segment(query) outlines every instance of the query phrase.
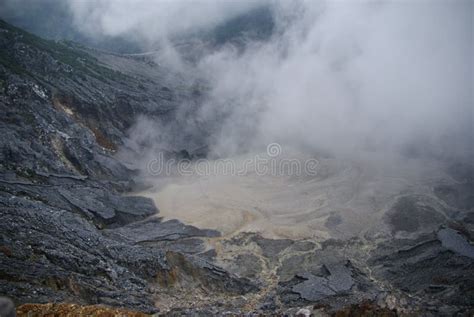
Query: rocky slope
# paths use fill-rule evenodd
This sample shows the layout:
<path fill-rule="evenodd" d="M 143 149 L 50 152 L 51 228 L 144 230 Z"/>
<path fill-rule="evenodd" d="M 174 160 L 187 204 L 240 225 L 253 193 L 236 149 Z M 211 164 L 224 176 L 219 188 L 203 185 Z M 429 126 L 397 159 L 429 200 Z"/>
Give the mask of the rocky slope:
<path fill-rule="evenodd" d="M 0 293 L 14 298 L 17 303 L 71 301 L 80 303 L 122 306 L 148 312 L 157 311 L 157 295 L 172 294 L 182 287 L 198 286 L 211 292 L 239 294 L 255 290 L 256 286 L 248 280 L 236 277 L 211 264 L 189 254 L 203 246 L 200 237 L 214 236 L 219 233 L 186 226 L 176 221 L 162 222 L 157 218 L 147 218 L 159 212 L 149 199 L 122 195 L 134 186 L 132 179 L 134 172 L 115 159 L 113 155 L 138 114 L 164 118 L 176 109 L 180 99 L 187 98 L 187 90 L 166 85 L 184 85 L 178 78 L 171 80 L 158 69 L 158 77 L 151 78 L 120 72 L 101 62 L 91 54 L 101 54 L 58 43 L 46 41 L 1 22 L 0 27 L 1 121 L 0 218 Z M 137 226 L 147 227 L 151 235 L 146 237 L 136 230 Z M 148 67 L 144 62 L 123 57 L 124 61 Z"/>
<path fill-rule="evenodd" d="M 147 198 L 129 195 L 137 186 L 133 181 L 136 173 L 116 158 L 116 150 L 123 147 L 127 131 L 140 115 L 164 122 L 172 122 L 175 148 L 170 151 L 189 150 L 200 142 L 185 134 L 183 115 L 198 107 L 202 93 L 194 80 L 175 73 L 145 56 L 129 56 L 108 54 L 71 44 L 46 41 L 4 23 L 0 22 L 0 226 L 0 294 L 13 298 L 16 304 L 33 303 L 69 302 L 85 305 L 101 304 L 149 313 L 160 311 L 173 315 L 217 315 L 227 313 L 291 314 L 313 312 L 346 316 L 361 314 L 464 315 L 472 314 L 474 300 L 473 193 L 474 176 L 472 166 L 450 163 L 448 182 L 431 184 L 427 193 L 400 192 L 381 218 L 387 229 L 383 232 L 369 231 L 362 235 L 299 239 L 269 239 L 256 233 L 246 232 L 224 237 L 217 231 L 197 228 L 174 220 L 163 221 L 156 206 Z M 330 233 L 345 225 L 335 212 L 327 215 L 325 225 Z"/>

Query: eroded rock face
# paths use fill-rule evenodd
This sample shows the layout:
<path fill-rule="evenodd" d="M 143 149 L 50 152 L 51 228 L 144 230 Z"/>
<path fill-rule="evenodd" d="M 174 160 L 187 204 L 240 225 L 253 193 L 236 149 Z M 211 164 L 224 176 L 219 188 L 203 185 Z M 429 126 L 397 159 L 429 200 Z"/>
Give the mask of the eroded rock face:
<path fill-rule="evenodd" d="M 143 233 L 133 231 L 140 223 L 106 231 L 102 231 L 74 211 L 56 208 L 42 202 L 0 192 L 0 204 L 2 211 L 0 218 L 1 242 L 0 265 L 1 279 L 0 292 L 11 296 L 20 302 L 40 302 L 63 301 L 72 298 L 81 303 L 131 307 L 143 311 L 150 312 L 156 310 L 154 304 L 155 292 L 161 292 L 170 286 L 166 284 L 161 285 L 156 281 L 162 276 L 172 276 L 182 287 L 191 285 L 221 292 L 229 292 L 233 294 L 245 293 L 257 289 L 250 281 L 237 278 L 205 260 L 195 257 L 186 258 L 180 253 L 167 254 L 165 250 L 176 248 L 190 239 L 217 234 L 212 231 L 201 230 L 181 224 L 176 221 L 162 222 L 156 218 L 145 221 L 144 226 L 147 230 Z M 170 245 L 156 244 L 148 243 L 166 241 Z M 149 287 L 155 284 L 157 288 L 152 291 Z M 193 254 L 200 248 L 191 248 Z M 202 247 L 203 243 L 199 240 L 198 246 Z M 183 253 L 187 250 L 175 250 Z M 179 271 L 179 276 L 173 276 Z"/>
<path fill-rule="evenodd" d="M 471 310 L 474 297 L 474 281 L 472 273 L 474 269 L 474 262 L 470 256 L 470 249 L 465 249 L 465 242 L 456 231 L 449 229 L 440 229 L 437 234 L 423 235 L 414 240 L 398 240 L 381 243 L 374 251 L 368 263 L 373 268 L 372 272 L 377 279 L 382 280 L 403 292 L 414 295 L 418 298 L 418 305 L 427 305 L 426 309 L 434 311 L 441 310 L 452 313 Z"/>
<path fill-rule="evenodd" d="M 168 268 L 164 253 L 159 250 L 139 249 L 104 238 L 97 228 L 78 215 L 68 211 L 57 209 L 40 202 L 31 201 L 25 198 L 2 194 L 0 200 L 2 207 L 1 221 L 2 246 L 10 251 L 9 255 L 1 255 L 1 276 L 4 281 L 0 287 L 2 293 L 7 294 L 20 302 L 40 302 L 63 301 L 71 297 L 83 303 L 104 303 L 116 306 L 124 305 L 147 311 L 153 310 L 153 302 L 150 296 L 144 296 L 140 293 L 147 283 L 147 279 L 152 279 L 158 271 Z"/>
<path fill-rule="evenodd" d="M 132 75 L 134 68 L 123 64 L 129 59 L 114 56 L 101 58 L 111 64 L 123 66 L 129 73 L 119 72 L 92 56 L 94 52 L 40 39 L 0 21 L 0 48 L 2 56 L 0 64 L 0 196 L 0 293 L 10 296 L 17 303 L 40 303 L 70 301 L 83 304 L 101 304 L 124 307 L 150 313 L 158 311 L 156 301 L 157 297 L 181 292 L 179 288 L 196 287 L 204 292 L 236 295 L 256 291 L 256 286 L 250 281 L 233 275 L 200 257 L 184 254 L 197 254 L 208 251 L 203 239 L 220 235 L 217 231 L 197 229 L 174 220 L 164 222 L 156 216 L 158 210 L 149 198 L 123 195 L 135 186 L 132 177 L 136 174 L 113 157 L 117 148 L 123 141 L 127 128 L 131 126 L 138 115 L 147 115 L 160 120 L 174 110 L 187 95 L 183 93 L 176 95 L 168 88 L 164 91 L 161 86 L 185 85 L 182 80 Z M 145 61 L 131 60 L 129 64 L 144 68 Z"/>

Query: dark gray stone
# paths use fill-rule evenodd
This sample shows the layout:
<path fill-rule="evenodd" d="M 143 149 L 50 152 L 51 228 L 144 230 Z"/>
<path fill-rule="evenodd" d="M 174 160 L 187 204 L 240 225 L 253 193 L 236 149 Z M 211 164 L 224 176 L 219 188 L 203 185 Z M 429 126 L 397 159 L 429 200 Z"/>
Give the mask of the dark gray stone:
<path fill-rule="evenodd" d="M 474 300 L 474 261 L 468 257 L 446 249 L 436 234 L 422 235 L 415 240 L 404 239 L 389 241 L 382 243 L 373 251 L 368 263 L 375 278 L 386 283 L 392 287 L 411 294 L 415 294 L 425 302 L 431 302 L 438 307 L 446 305 L 457 311 L 471 307 Z M 441 239 L 451 240 L 456 233 L 450 231 L 442 231 Z M 462 289 L 462 296 L 457 292 Z M 442 286 L 441 288 L 435 286 L 433 285 Z"/>
<path fill-rule="evenodd" d="M 295 241 L 295 243 L 291 246 L 291 250 L 299 252 L 304 251 L 309 251 L 313 250 L 316 246 L 313 242 L 309 241 Z"/>
<path fill-rule="evenodd" d="M 350 290 L 354 283 L 351 272 L 347 266 L 341 263 L 327 263 L 323 265 L 328 270 L 330 274 L 327 278 L 329 283 L 327 284 L 336 292 L 344 292 Z"/>
<path fill-rule="evenodd" d="M 294 243 L 295 242 L 289 239 L 267 239 L 262 237 L 258 235 L 257 235 L 252 238 L 252 239 L 262 250 L 263 255 L 266 257 L 270 258 L 274 257 Z"/>
<path fill-rule="evenodd" d="M 303 299 L 313 302 L 332 295 L 335 295 L 336 293 L 329 285 L 327 278 L 319 277 L 315 276 L 309 273 L 303 273 L 296 276 L 307 280 L 292 287 L 292 291 L 300 294 Z"/>
<path fill-rule="evenodd" d="M 438 231 L 437 236 L 441 242 L 442 246 L 458 254 L 474 259 L 474 246 L 469 243 L 460 233 L 452 229 L 448 228 L 445 228 Z"/>
<path fill-rule="evenodd" d="M 237 255 L 227 263 L 226 269 L 242 277 L 251 278 L 249 279 L 255 280 L 262 271 L 262 264 L 259 258 L 253 254 L 249 253 L 244 253 L 246 254 L 241 254 Z"/>
<path fill-rule="evenodd" d="M 61 188 L 58 189 L 59 193 L 72 205 L 84 213 L 92 213 L 99 221 L 105 225 L 124 224 L 143 219 L 154 214 L 158 213 L 158 211 L 150 199 L 142 197 L 124 196 L 120 196 L 102 188 L 81 186 L 73 186 L 75 187 Z"/>
<path fill-rule="evenodd" d="M 323 298 L 349 291 L 354 284 L 350 270 L 342 263 L 329 263 L 324 265 L 325 269 L 329 272 L 329 276 L 325 277 L 316 276 L 310 273 L 304 272 L 306 273 L 297 274 L 297 277 L 307 280 L 292 287 L 292 291 L 300 294 L 303 299 L 314 302 Z"/>
<path fill-rule="evenodd" d="M 135 222 L 125 226 L 116 229 L 103 231 L 109 235 L 122 238 L 135 243 L 153 242 L 162 241 L 172 241 L 186 238 L 197 237 L 216 237 L 220 236 L 220 232 L 213 230 L 203 230 L 192 226 L 186 225 L 176 220 L 171 220 L 163 222 L 157 217 L 153 217 L 142 221 Z"/>
<path fill-rule="evenodd" d="M 197 287 L 201 285 L 213 290 L 238 294 L 257 289 L 250 281 L 240 279 L 210 263 L 194 257 L 185 258 L 179 253 L 166 253 L 160 248 L 145 246 L 123 240 L 104 236 L 103 232 L 77 214 L 68 211 L 56 209 L 37 201 L 32 201 L 0 192 L 0 243 L 3 251 L 0 255 L 0 293 L 9 294 L 20 302 L 28 302 L 63 301 L 67 299 L 75 299 L 78 303 L 96 304 L 100 303 L 117 306 L 123 306 L 144 311 L 155 311 L 153 294 L 148 291 L 148 283 L 158 276 L 166 276 L 171 269 L 182 272 L 180 279 Z"/>
<path fill-rule="evenodd" d="M 441 224 L 445 222 L 445 217 L 440 213 L 436 211 L 433 207 L 422 204 L 414 197 L 400 197 L 391 210 L 387 212 L 386 217 L 387 221 L 391 228 L 393 233 L 401 231 L 411 233 L 427 228 L 428 230 L 432 230 L 436 228 Z"/>
<path fill-rule="evenodd" d="M 16 315 L 15 307 L 13 303 L 9 298 L 5 297 L 0 297 L 0 316 L 3 317 L 15 317 Z"/>

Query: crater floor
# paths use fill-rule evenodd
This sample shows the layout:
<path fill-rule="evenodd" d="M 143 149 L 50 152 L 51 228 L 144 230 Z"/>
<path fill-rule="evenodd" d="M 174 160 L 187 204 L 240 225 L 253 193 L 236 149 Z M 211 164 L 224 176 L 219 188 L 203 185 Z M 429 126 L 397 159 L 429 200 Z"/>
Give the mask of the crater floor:
<path fill-rule="evenodd" d="M 271 172 L 261 175 L 251 168 L 247 169 L 245 174 L 228 173 L 210 173 L 206 175 L 194 175 L 159 177 L 151 179 L 154 187 L 140 194 L 152 198 L 160 210 L 160 215 L 166 219 L 178 219 L 193 226 L 218 230 L 225 236 L 231 236 L 243 232 L 253 232 L 269 238 L 309 239 L 348 238 L 368 233 L 393 231 L 398 224 L 394 221 L 390 221 L 391 210 L 399 198 L 406 196 L 417 197 L 430 206 L 426 216 L 432 215 L 439 220 L 444 219 L 443 203 L 433 192 L 433 185 L 456 182 L 436 164 L 414 160 L 395 161 L 381 160 L 377 156 L 370 159 L 339 160 L 332 158 L 317 158 L 318 164 L 315 175 L 308 175 L 295 169 L 293 174 L 286 170 L 276 175 Z M 308 156 L 297 152 L 292 152 L 279 159 L 295 159 L 303 165 Z M 233 158 L 238 171 L 251 156 Z M 210 170 L 215 171 L 219 161 L 209 161 Z M 413 229 L 406 232 L 424 228 L 424 223 Z M 426 224 L 429 230 L 436 224 Z M 413 217 L 418 210 L 412 210 Z M 254 155 L 264 157 L 264 153 Z"/>

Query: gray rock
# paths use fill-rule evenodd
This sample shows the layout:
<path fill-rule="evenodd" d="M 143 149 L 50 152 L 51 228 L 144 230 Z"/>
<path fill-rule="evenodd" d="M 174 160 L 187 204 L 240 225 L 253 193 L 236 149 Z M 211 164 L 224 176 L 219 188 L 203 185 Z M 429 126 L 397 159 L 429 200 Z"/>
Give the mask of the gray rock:
<path fill-rule="evenodd" d="M 124 224 L 143 219 L 158 212 L 151 199 L 142 197 L 124 196 L 120 196 L 115 194 L 109 190 L 95 187 L 78 186 L 63 188 L 58 189 L 59 193 L 73 206 L 86 214 L 91 212 L 103 225 Z"/>
<path fill-rule="evenodd" d="M 474 259 L 474 246 L 469 243 L 460 233 L 452 229 L 448 228 L 445 228 L 438 231 L 437 236 L 440 241 L 444 247 L 454 252 L 467 257 Z"/>
<path fill-rule="evenodd" d="M 255 235 L 252 239 L 262 250 L 263 255 L 266 257 L 270 258 L 274 257 L 284 250 L 285 249 L 290 246 L 295 242 L 289 239 L 267 239 L 262 237 L 258 235 Z"/>
<path fill-rule="evenodd" d="M 108 229 L 103 231 L 105 235 L 121 241 L 126 241 L 127 243 L 144 245 L 158 248 L 163 250 L 167 250 L 192 254 L 203 252 L 206 247 L 203 241 L 197 237 L 216 237 L 221 236 L 219 232 L 214 230 L 200 229 L 192 226 L 186 225 L 176 220 L 171 220 L 163 222 L 157 217 L 153 217 L 142 221 L 138 221 L 122 227 L 114 229 Z"/>
<path fill-rule="evenodd" d="M 135 248 L 104 238 L 96 228 L 79 216 L 69 212 L 50 208 L 42 203 L 34 202 L 0 193 L 0 205 L 9 204 L 10 208 L 3 208 L 0 217 L 0 244 L 12 251 L 10 257 L 2 257 L 0 264 L 1 277 L 7 277 L 8 283 L 0 283 L 0 292 L 9 294 L 21 302 L 63 300 L 68 297 L 75 298 L 80 302 L 91 303 L 112 302 L 149 311 L 154 309 L 151 297 L 141 293 L 146 284 L 146 279 L 152 278 L 158 270 L 167 269 L 165 255 L 158 250 L 152 250 Z"/>
<path fill-rule="evenodd" d="M 318 277 L 313 275 L 309 273 L 303 273 L 296 276 L 307 280 L 292 287 L 292 291 L 300 294 L 302 298 L 309 301 L 314 302 L 326 297 L 337 294 L 330 286 L 327 279 L 322 277 Z"/>
<path fill-rule="evenodd" d="M 291 246 L 291 250 L 299 252 L 302 251 L 309 251 L 314 249 L 316 245 L 313 242 L 309 241 L 295 241 L 295 243 Z"/>
<path fill-rule="evenodd" d="M 330 274 L 327 278 L 329 283 L 327 284 L 336 292 L 342 292 L 349 291 L 354 284 L 351 272 L 347 266 L 341 263 L 327 263 L 323 265 L 328 270 Z"/>
<path fill-rule="evenodd" d="M 400 231 L 411 233 L 419 231 L 423 229 L 426 231 L 431 231 L 438 227 L 441 224 L 445 222 L 445 217 L 432 207 L 419 202 L 417 198 L 408 196 L 399 198 L 393 207 L 387 213 L 385 217 L 392 230 L 393 234 Z"/>
<path fill-rule="evenodd" d="M 202 239 L 196 238 L 187 238 L 171 241 L 158 241 L 141 243 L 141 244 L 158 248 L 167 251 L 171 251 L 190 254 L 199 254 L 199 256 L 203 257 L 201 252 L 205 251 L 206 245 Z"/>
<path fill-rule="evenodd" d="M 292 287 L 292 291 L 300 294 L 303 299 L 313 302 L 326 297 L 349 291 L 354 284 L 350 271 L 343 263 L 328 263 L 323 266 L 329 271 L 329 276 L 325 277 L 315 276 L 310 273 L 305 273 L 297 274 L 297 277 L 305 279 L 305 281 Z"/>
<path fill-rule="evenodd" d="M 138 243 L 164 241 L 172 241 L 186 238 L 197 237 L 216 237 L 220 236 L 220 232 L 213 230 L 203 230 L 192 226 L 186 225 L 176 220 L 171 220 L 163 222 L 157 217 L 153 217 L 142 221 L 135 222 L 125 226 L 116 229 L 103 231 L 107 234 L 116 237 L 120 237 L 134 243 Z"/>
<path fill-rule="evenodd" d="M 382 243 L 373 251 L 368 263 L 375 278 L 388 284 L 392 288 L 398 289 L 409 294 L 415 294 L 425 302 L 430 302 L 439 307 L 444 305 L 449 306 L 456 311 L 463 308 L 471 307 L 474 300 L 474 278 L 472 273 L 474 269 L 474 263 L 472 259 L 459 253 L 450 251 L 444 247 L 440 240 L 444 240 L 456 249 L 460 246 L 454 246 L 460 241 L 456 237 L 457 233 L 449 231 L 442 231 L 440 238 L 435 234 L 424 235 L 414 240 L 405 239 L 389 241 Z M 462 296 L 457 292 L 461 289 L 464 291 Z"/>
<path fill-rule="evenodd" d="M 5 297 L 0 297 L 0 316 L 3 317 L 15 317 L 16 315 L 15 307 L 13 303 L 9 298 Z"/>
<path fill-rule="evenodd" d="M 242 277 L 251 278 L 249 279 L 255 280 L 261 272 L 263 268 L 260 259 L 256 256 L 250 253 L 241 254 L 237 255 L 229 261 L 225 261 L 227 262 L 226 269 Z"/>
<path fill-rule="evenodd" d="M 311 313 L 312 312 L 308 309 L 303 308 L 299 309 L 296 313 L 295 316 L 300 317 L 310 317 Z"/>
<path fill-rule="evenodd" d="M 172 280 L 185 287 L 205 288 L 223 293 L 241 294 L 256 289 L 255 285 L 197 257 L 184 257 L 183 253 L 201 253 L 206 249 L 199 237 L 216 237 L 219 233 L 212 230 L 202 230 L 174 221 L 161 222 L 157 219 L 144 220 L 158 212 L 151 199 L 121 195 L 132 189 L 135 173 L 116 158 L 117 148 L 125 142 L 127 132 L 139 115 L 145 115 L 169 127 L 176 148 L 168 150 L 174 152 L 198 147 L 189 134 L 180 133 L 189 122 L 186 112 L 176 119 L 174 113 L 185 100 L 195 106 L 199 98 L 194 95 L 186 78 L 168 71 L 149 70 L 157 65 L 139 59 L 118 56 L 43 40 L 0 21 L 0 49 L 2 53 L 0 64 L 0 134 L 0 271 L 0 294 L 8 294 L 19 303 L 71 301 L 84 304 L 103 304 L 126 307 L 146 312 L 156 312 L 154 292 L 172 292 L 165 284 L 153 288 L 157 280 Z M 179 281 L 175 280 L 174 272 L 179 272 Z"/>
<path fill-rule="evenodd" d="M 175 268 L 173 279 L 174 280 L 176 274 L 178 277 L 178 281 L 182 279 L 187 281 L 188 287 L 202 287 L 212 292 L 226 292 L 234 295 L 255 292 L 259 290 L 258 286 L 253 282 L 246 278 L 242 278 L 230 273 L 227 271 L 198 256 L 184 254 L 172 252 L 167 252 L 167 260 L 170 266 Z M 192 276 L 192 280 L 188 279 Z"/>
<path fill-rule="evenodd" d="M 155 311 L 153 293 L 147 291 L 149 282 L 155 279 L 157 275 L 166 276 L 171 269 L 180 271 L 182 280 L 195 285 L 206 285 L 209 289 L 238 294 L 256 289 L 249 281 L 241 280 L 210 263 L 194 258 L 182 258 L 184 261 L 175 261 L 180 255 L 165 254 L 164 250 L 154 247 L 144 246 L 104 236 L 103 232 L 77 214 L 67 211 L 53 208 L 42 203 L 0 192 L 0 244 L 5 252 L 0 253 L 0 275 L 3 281 L 0 285 L 0 293 L 9 294 L 21 303 L 28 302 L 63 301 L 71 298 L 80 303 L 95 304 L 101 303 L 116 306 L 124 306 L 143 311 Z"/>

